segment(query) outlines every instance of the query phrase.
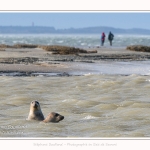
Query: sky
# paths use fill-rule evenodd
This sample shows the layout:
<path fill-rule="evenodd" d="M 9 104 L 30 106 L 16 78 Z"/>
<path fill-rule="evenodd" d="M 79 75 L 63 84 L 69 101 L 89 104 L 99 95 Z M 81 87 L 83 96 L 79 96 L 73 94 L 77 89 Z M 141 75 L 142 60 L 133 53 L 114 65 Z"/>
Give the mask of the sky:
<path fill-rule="evenodd" d="M 0 26 L 32 26 L 34 23 L 34 26 L 47 26 L 54 27 L 57 29 L 74 28 L 93 27 L 100 26 L 104 26 L 118 28 L 128 29 L 133 28 L 137 28 L 150 29 L 150 12 L 96 12 L 92 11 L 88 12 L 60 12 L 44 12 L 40 11 L 42 12 L 0 12 Z"/>

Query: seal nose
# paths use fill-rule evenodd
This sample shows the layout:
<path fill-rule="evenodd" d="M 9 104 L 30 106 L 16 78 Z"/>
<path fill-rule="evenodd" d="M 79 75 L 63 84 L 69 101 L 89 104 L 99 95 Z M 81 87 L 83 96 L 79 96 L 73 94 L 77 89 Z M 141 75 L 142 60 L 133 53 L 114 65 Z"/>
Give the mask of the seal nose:
<path fill-rule="evenodd" d="M 61 116 L 61 120 L 65 119 L 64 118 L 64 116 Z"/>
<path fill-rule="evenodd" d="M 34 105 L 34 108 L 37 108 L 38 106 L 38 104 L 36 102 Z"/>

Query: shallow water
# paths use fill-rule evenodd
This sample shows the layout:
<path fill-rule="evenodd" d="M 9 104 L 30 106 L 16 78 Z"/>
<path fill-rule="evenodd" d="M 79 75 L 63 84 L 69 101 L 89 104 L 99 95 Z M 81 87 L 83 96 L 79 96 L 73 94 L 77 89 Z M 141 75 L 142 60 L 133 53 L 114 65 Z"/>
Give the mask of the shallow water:
<path fill-rule="evenodd" d="M 0 108 L 0 137 L 74 137 L 150 137 L 149 127 L 150 121 L 150 102 L 149 98 L 150 96 L 150 79 L 148 66 L 149 62 L 144 62 L 141 66 L 135 63 L 128 62 L 117 62 L 112 64 L 112 68 L 117 65 L 116 70 L 111 74 L 113 69 L 108 71 L 110 65 L 108 62 L 103 64 L 103 71 L 100 67 L 98 74 L 98 69 L 99 63 L 93 69 L 94 64 L 89 64 L 89 73 L 83 76 L 45 77 L 46 76 L 27 77 L 0 76 L 0 99 L 1 103 Z M 26 119 L 28 115 L 30 102 L 37 99 L 40 103 L 44 116 L 48 115 L 49 112 L 57 112 L 65 116 L 65 119 L 59 123 L 52 123 L 44 124 L 37 121 L 27 121 Z M 126 70 L 120 74 L 119 68 L 121 67 L 125 68 L 127 66 L 130 71 L 125 75 Z M 145 71 L 145 75 L 141 74 Z"/>
<path fill-rule="evenodd" d="M 149 125 L 150 123 L 150 99 L 149 101 L 150 93 L 150 61 L 115 62 L 103 61 L 105 62 L 87 63 L 77 63 L 71 64 L 75 68 L 79 68 L 79 70 L 68 72 L 71 76 L 53 76 L 57 73 L 52 73 L 45 76 L 41 73 L 35 77 L 15 77 L 12 74 L 0 76 L 0 137 L 61 137 L 150 137 Z M 52 44 L 86 47 L 99 46 L 100 42 L 99 40 L 100 36 L 98 35 L 0 35 L 0 44 L 14 44 L 18 43 L 37 44 L 49 45 Z M 57 112 L 65 116 L 65 119 L 59 123 L 53 123 L 45 124 L 35 121 L 27 121 L 26 119 L 28 116 L 30 104 L 32 100 L 37 100 L 40 102 L 43 113 L 45 117 L 52 111 Z M 138 44 L 149 45 L 150 36 L 139 36 L 135 35 L 131 36 L 127 35 L 115 35 L 113 46 L 115 47 L 125 47 L 134 44 Z M 106 41 L 104 46 L 109 46 L 108 40 Z M 81 75 L 79 76 L 73 76 L 75 75 Z"/>

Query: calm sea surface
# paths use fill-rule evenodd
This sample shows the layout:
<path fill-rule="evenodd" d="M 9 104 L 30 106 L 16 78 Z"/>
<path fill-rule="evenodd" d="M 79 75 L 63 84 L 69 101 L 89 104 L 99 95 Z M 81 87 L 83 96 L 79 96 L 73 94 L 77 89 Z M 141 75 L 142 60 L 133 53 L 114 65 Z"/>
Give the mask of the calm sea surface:
<path fill-rule="evenodd" d="M 36 77 L 24 77 L 0 76 L 0 137 L 76 137 L 150 137 L 150 129 L 149 131 L 150 120 L 150 61 L 120 62 L 105 62 L 92 63 L 77 63 L 74 65 L 79 65 L 80 67 L 87 68 L 86 72 L 70 72 L 73 74 L 81 76 L 47 77 L 40 75 Z M 51 111 L 57 112 L 65 116 L 65 119 L 59 123 L 51 123 L 45 124 L 35 121 L 26 121 L 29 112 L 30 102 L 37 99 L 40 103 L 45 118 Z M 0 41 L 9 44 L 14 44 L 15 39 L 18 42 L 22 38 L 16 39 L 20 36 L 8 35 L 0 35 Z M 26 41 L 28 39 L 35 41 L 32 37 L 33 35 L 29 38 L 24 38 L 30 35 L 24 35 L 23 34 L 22 41 Z M 36 36 L 38 43 L 43 40 L 43 36 Z M 78 43 L 81 39 L 77 36 L 77 38 Z M 144 36 L 147 40 L 150 37 Z M 118 39 L 123 37 L 118 35 Z M 117 44 L 121 47 L 125 45 Z M 64 37 L 62 41 L 66 40 Z M 122 38 L 125 40 L 130 40 L 128 39 Z M 82 41 L 79 43 L 86 43 Z M 133 43 L 138 41 L 134 40 Z M 99 41 L 97 40 L 97 46 Z M 139 37 L 135 37 L 140 39 Z"/>

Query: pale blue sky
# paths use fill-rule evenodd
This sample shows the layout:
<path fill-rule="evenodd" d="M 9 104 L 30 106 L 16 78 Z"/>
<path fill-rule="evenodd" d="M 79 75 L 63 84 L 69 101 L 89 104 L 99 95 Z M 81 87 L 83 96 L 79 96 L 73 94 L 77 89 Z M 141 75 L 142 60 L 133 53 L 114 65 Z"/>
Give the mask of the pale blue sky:
<path fill-rule="evenodd" d="M 52 26 L 56 28 L 56 29 L 69 28 L 73 27 L 74 28 L 90 27 L 99 26 L 105 26 L 119 28 L 123 28 L 127 29 L 132 28 L 137 28 L 150 29 L 150 12 L 94 12 L 90 11 L 92 12 L 15 12 L 0 12 L 0 26 L 31 26 L 33 21 L 35 26 Z"/>

